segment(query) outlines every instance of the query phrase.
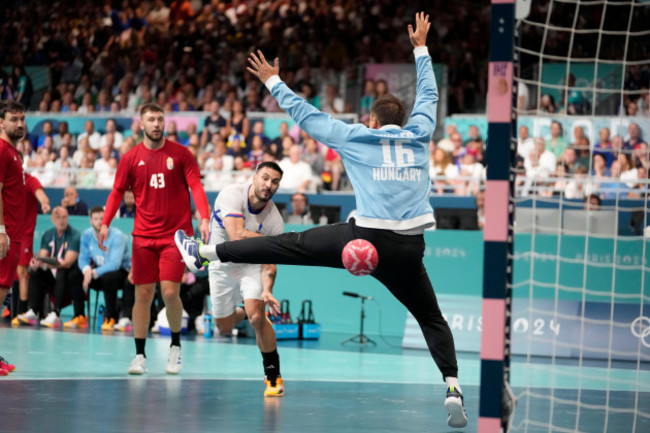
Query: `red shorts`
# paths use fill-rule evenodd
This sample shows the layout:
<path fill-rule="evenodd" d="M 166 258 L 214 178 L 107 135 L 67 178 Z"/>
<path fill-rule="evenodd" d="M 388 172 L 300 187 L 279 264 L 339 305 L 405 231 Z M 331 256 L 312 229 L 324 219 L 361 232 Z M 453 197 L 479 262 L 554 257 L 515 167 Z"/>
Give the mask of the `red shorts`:
<path fill-rule="evenodd" d="M 19 261 L 21 248 L 21 242 L 15 242 L 10 236 L 10 244 L 7 256 L 0 260 L 0 288 L 10 288 L 17 277 L 16 269 Z"/>
<path fill-rule="evenodd" d="M 154 283 L 160 281 L 166 281 L 181 282 L 185 270 L 185 266 L 182 257 L 175 244 L 173 238 L 146 238 L 138 236 L 133 236 L 132 253 L 132 258 L 133 280 L 134 284 L 145 284 Z"/>
<path fill-rule="evenodd" d="M 24 236 L 21 242 L 21 247 L 20 258 L 18 264 L 19 266 L 23 266 L 27 267 L 33 257 L 33 240 L 34 234 L 32 233 L 29 235 Z"/>

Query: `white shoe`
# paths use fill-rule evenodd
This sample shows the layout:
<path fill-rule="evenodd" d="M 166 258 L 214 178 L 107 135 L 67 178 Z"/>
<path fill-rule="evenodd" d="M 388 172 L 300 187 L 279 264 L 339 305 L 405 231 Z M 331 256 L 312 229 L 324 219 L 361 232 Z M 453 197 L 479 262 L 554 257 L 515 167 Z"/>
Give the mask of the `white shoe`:
<path fill-rule="evenodd" d="M 135 357 L 131 363 L 128 370 L 128 374 L 135 375 L 141 375 L 147 372 L 146 365 L 146 359 L 144 355 L 139 354 L 135 356 Z"/>
<path fill-rule="evenodd" d="M 52 328 L 56 328 L 61 327 L 62 322 L 58 315 L 53 311 L 51 311 L 47 316 L 47 317 L 40 321 L 40 325 Z"/>
<path fill-rule="evenodd" d="M 114 329 L 121 332 L 127 332 L 131 330 L 133 326 L 133 325 L 131 321 L 128 317 L 122 317 L 115 326 Z"/>
<path fill-rule="evenodd" d="M 203 334 L 205 329 L 204 326 L 204 315 L 200 315 L 196 317 L 195 322 L 195 328 L 198 335 L 199 335 Z"/>
<path fill-rule="evenodd" d="M 34 325 L 38 322 L 39 316 L 32 310 L 34 309 L 29 309 L 27 312 L 22 314 L 18 316 L 17 317 L 19 324 L 26 325 Z"/>
<path fill-rule="evenodd" d="M 178 346 L 170 346 L 166 368 L 166 372 L 169 374 L 177 374 L 181 371 L 182 367 L 181 352 L 181 348 Z"/>
<path fill-rule="evenodd" d="M 199 254 L 199 250 L 203 243 L 200 239 L 190 237 L 182 230 L 177 230 L 174 237 L 175 243 L 186 265 L 191 272 L 196 273 L 201 269 L 209 264 L 208 260 Z"/>
<path fill-rule="evenodd" d="M 462 394 L 455 386 L 450 386 L 447 390 L 446 398 L 444 404 L 445 409 L 449 412 L 448 421 L 448 425 L 453 428 L 462 428 L 466 426 L 468 421 L 464 405 L 464 399 Z"/>

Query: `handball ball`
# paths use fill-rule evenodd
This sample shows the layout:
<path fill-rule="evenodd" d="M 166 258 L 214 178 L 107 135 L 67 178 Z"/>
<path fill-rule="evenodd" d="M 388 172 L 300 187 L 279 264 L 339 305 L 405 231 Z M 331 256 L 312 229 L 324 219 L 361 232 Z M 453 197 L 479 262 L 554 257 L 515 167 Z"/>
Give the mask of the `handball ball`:
<path fill-rule="evenodd" d="M 353 275 L 360 276 L 371 274 L 376 269 L 378 262 L 378 255 L 376 250 L 372 243 L 362 239 L 356 239 L 347 243 L 342 252 L 342 261 L 345 268 Z"/>

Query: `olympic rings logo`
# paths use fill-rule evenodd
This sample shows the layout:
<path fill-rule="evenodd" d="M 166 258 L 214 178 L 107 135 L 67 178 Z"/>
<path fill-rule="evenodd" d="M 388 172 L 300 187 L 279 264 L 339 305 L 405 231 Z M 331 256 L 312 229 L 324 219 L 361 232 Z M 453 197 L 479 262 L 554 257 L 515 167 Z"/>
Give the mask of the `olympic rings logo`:
<path fill-rule="evenodd" d="M 633 321 L 631 325 L 631 332 L 635 337 L 639 338 L 643 346 L 650 348 L 650 338 L 646 338 L 650 336 L 650 318 L 644 316 L 640 316 Z"/>

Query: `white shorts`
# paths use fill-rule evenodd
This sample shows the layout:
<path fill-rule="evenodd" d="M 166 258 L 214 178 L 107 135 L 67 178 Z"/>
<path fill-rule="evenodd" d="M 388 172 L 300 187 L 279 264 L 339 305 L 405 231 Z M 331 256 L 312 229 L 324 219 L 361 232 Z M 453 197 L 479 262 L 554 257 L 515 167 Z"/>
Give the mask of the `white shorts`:
<path fill-rule="evenodd" d="M 261 299 L 262 289 L 261 275 L 262 265 L 254 264 L 222 263 L 220 262 L 212 262 L 209 266 L 209 276 L 210 294 L 212 306 L 212 314 L 215 319 L 225 318 L 233 314 L 237 306 L 243 301 L 249 299 Z"/>

